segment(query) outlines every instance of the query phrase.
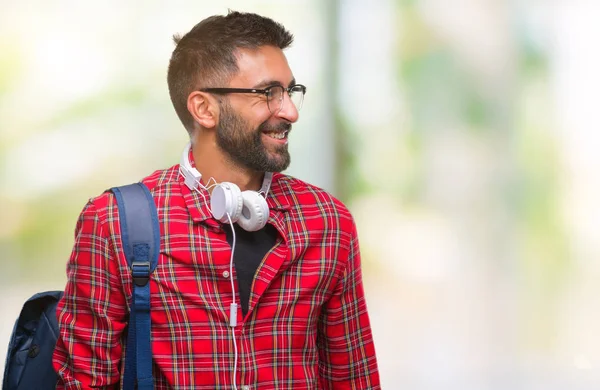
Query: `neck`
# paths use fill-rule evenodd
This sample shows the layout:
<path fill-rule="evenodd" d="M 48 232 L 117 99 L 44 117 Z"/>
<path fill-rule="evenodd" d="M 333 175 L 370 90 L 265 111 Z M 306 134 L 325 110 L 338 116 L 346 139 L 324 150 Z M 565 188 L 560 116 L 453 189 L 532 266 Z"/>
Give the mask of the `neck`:
<path fill-rule="evenodd" d="M 211 177 L 218 183 L 225 182 L 230 182 L 235 184 L 239 187 L 241 191 L 250 190 L 258 191 L 261 187 L 264 176 L 264 172 L 259 172 L 251 170 L 234 163 L 216 144 L 215 139 L 199 139 L 204 137 L 196 136 L 192 145 L 192 151 L 195 167 L 202 175 L 202 181 L 205 185 Z"/>

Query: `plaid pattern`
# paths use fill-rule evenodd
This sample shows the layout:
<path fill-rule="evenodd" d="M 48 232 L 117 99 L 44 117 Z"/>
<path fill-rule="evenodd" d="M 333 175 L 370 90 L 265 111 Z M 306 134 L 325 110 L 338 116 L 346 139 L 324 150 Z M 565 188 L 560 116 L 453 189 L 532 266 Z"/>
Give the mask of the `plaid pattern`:
<path fill-rule="evenodd" d="M 251 292 L 248 313 L 243 319 L 240 306 L 235 334 L 239 354 L 237 384 L 239 389 L 332 389 L 380 389 L 376 358 L 362 284 L 357 233 L 351 214 L 340 202 L 324 191 L 285 175 L 275 173 L 268 200 L 271 222 L 279 233 L 277 242 L 258 268 Z M 158 265 L 150 280 L 151 298 L 153 368 L 156 389 L 233 389 L 234 347 L 229 320 L 229 308 L 233 298 L 228 274 L 231 250 L 222 225 L 212 218 L 209 206 L 197 192 L 188 190 L 175 167 L 157 172 L 143 180 L 153 194 L 158 211 L 161 233 L 161 251 Z M 121 364 L 132 282 L 121 244 L 118 212 L 111 192 L 90 200 L 83 210 L 77 223 L 74 248 L 67 267 L 68 282 L 58 308 L 60 334 L 54 355 L 54 365 L 60 377 L 58 388 L 75 389 L 95 387 L 118 387 L 121 377 Z"/>

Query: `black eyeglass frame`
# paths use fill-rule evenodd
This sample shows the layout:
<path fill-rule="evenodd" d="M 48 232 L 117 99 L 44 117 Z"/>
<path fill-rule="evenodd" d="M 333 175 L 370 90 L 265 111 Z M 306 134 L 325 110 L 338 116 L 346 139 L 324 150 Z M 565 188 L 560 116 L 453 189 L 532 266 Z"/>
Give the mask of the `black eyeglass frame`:
<path fill-rule="evenodd" d="M 203 88 L 198 91 L 219 94 L 242 93 L 248 93 L 265 94 L 268 103 L 270 100 L 270 93 L 273 88 L 281 88 L 285 92 L 291 97 L 291 92 L 302 92 L 302 100 L 306 92 L 306 86 L 299 84 L 295 84 L 289 87 L 284 87 L 280 85 L 274 85 L 263 89 L 249 88 Z M 278 112 L 281 110 L 283 98 L 282 98 Z M 294 91 L 294 89 L 299 87 L 302 89 Z M 298 111 L 302 107 L 296 107 Z"/>

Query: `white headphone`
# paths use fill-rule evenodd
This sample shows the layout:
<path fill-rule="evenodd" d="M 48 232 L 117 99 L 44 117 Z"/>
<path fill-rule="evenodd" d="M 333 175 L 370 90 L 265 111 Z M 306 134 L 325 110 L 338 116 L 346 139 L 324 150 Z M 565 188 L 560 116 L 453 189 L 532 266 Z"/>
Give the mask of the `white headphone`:
<path fill-rule="evenodd" d="M 264 176 L 262 187 L 258 192 L 248 190 L 243 192 L 235 183 L 225 182 L 216 184 L 212 192 L 210 202 L 210 206 L 213 217 L 223 223 L 229 223 L 229 217 L 233 223 L 237 222 L 240 227 L 247 231 L 256 231 L 262 229 L 267 223 L 269 216 L 269 208 L 265 198 L 261 193 L 265 196 L 268 192 L 272 181 L 272 172 L 266 172 Z M 188 143 L 183 152 L 180 164 L 180 171 L 184 177 L 186 186 L 192 190 L 200 191 L 202 174 L 191 166 L 189 159 L 189 153 L 192 143 Z"/>

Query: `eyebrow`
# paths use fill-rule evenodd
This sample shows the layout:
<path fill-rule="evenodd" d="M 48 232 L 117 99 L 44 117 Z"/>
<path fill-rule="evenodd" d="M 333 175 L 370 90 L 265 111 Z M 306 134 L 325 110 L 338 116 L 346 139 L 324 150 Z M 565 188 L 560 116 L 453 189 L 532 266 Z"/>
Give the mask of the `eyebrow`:
<path fill-rule="evenodd" d="M 257 89 L 262 89 L 267 88 L 273 86 L 282 86 L 282 83 L 276 80 L 266 80 L 257 84 L 252 88 Z M 294 77 L 289 84 L 288 87 L 290 87 L 296 84 L 296 81 Z"/>

